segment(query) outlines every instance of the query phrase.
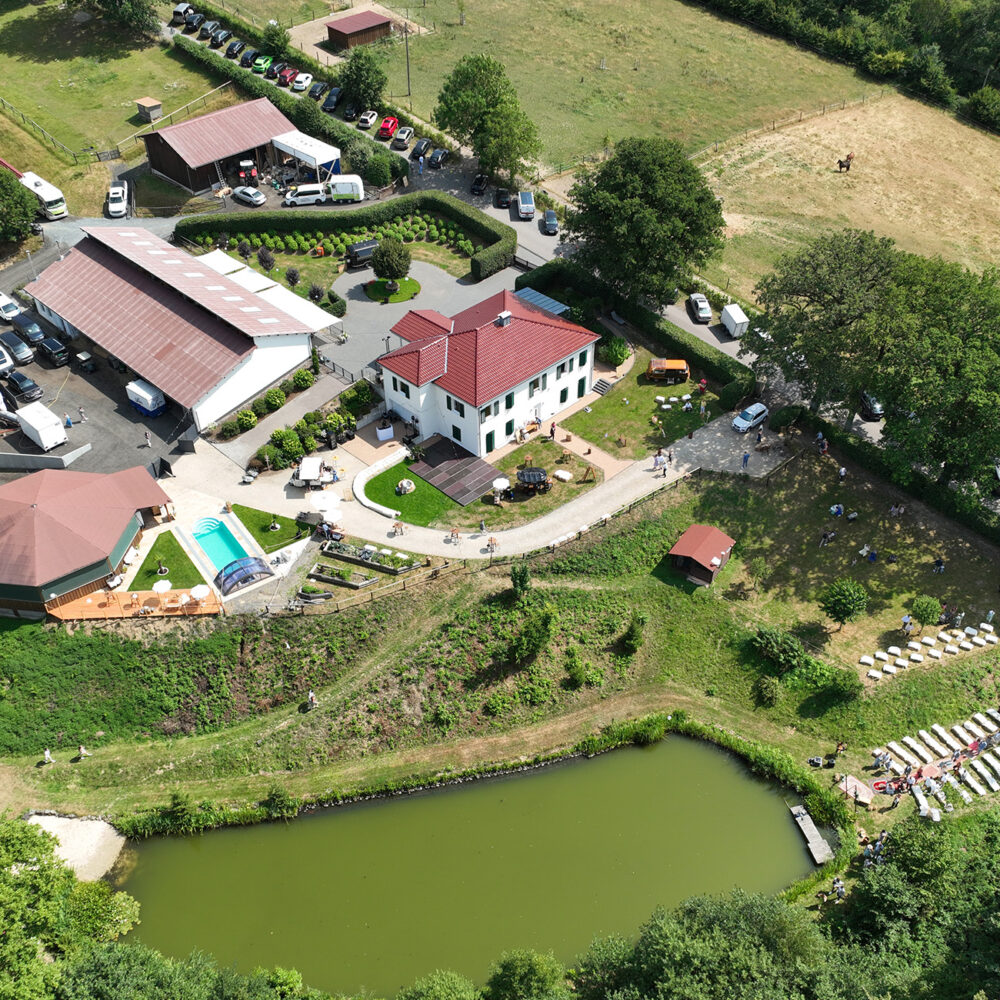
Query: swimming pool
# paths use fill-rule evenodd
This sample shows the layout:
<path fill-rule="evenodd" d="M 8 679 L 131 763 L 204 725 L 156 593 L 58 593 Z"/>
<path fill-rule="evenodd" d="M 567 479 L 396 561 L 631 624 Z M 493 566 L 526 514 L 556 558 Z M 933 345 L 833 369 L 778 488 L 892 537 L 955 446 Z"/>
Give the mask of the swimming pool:
<path fill-rule="evenodd" d="M 216 569 L 220 571 L 236 560 L 245 558 L 248 554 L 232 533 L 225 523 L 216 518 L 203 518 L 194 525 L 193 535 Z"/>

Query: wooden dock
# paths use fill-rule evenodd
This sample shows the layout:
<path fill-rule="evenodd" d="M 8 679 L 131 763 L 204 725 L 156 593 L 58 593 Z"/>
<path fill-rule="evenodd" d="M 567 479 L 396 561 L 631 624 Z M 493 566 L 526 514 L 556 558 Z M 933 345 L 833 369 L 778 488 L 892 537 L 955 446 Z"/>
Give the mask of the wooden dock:
<path fill-rule="evenodd" d="M 790 806 L 792 815 L 804 836 L 809 850 L 816 864 L 821 865 L 833 859 L 834 855 L 832 849 L 819 833 L 813 821 L 803 805 Z"/>

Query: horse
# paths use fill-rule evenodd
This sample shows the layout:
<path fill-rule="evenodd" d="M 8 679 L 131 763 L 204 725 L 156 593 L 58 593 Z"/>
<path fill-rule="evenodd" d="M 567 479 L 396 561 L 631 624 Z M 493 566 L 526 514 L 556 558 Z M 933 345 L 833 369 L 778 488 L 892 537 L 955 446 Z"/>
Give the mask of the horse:
<path fill-rule="evenodd" d="M 852 150 L 845 159 L 838 159 L 837 163 L 838 165 L 838 172 L 846 170 L 849 173 L 855 154 Z"/>

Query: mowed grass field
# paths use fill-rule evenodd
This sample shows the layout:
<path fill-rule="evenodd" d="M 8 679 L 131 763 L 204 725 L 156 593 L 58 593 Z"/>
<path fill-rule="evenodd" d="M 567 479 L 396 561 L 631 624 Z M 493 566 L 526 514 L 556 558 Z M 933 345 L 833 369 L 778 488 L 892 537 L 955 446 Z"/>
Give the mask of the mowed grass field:
<path fill-rule="evenodd" d="M 836 112 L 732 144 L 698 163 L 718 196 L 723 199 L 728 239 L 721 257 L 703 271 L 705 278 L 721 288 L 749 297 L 757 278 L 768 270 L 780 253 L 795 250 L 824 230 L 847 227 L 870 229 L 896 240 L 903 249 L 925 255 L 939 255 L 978 270 L 1000 259 L 1000 139 L 962 124 L 945 113 L 895 94 L 874 102 Z M 852 150 L 856 155 L 851 172 L 837 174 L 836 161 Z"/>
<path fill-rule="evenodd" d="M 165 115 L 214 89 L 219 84 L 170 52 L 169 47 L 152 40 L 135 40 L 99 18 L 78 19 L 87 12 L 80 8 L 69 8 L 56 2 L 16 5 L 8 0 L 0 5 L 0 74 L 5 98 L 75 152 L 91 145 L 105 150 L 139 129 L 143 123 L 136 118 L 135 99 L 146 96 L 161 99 Z M 236 98 L 225 91 L 206 111 L 235 102 Z M 17 163 L 22 170 L 33 166 Z"/>
<path fill-rule="evenodd" d="M 459 26 L 455 0 L 427 0 L 426 6 L 392 7 L 437 30 L 409 38 L 413 112 L 429 118 L 443 81 L 461 56 L 484 51 L 502 60 L 527 112 L 538 125 L 543 145 L 542 160 L 550 174 L 602 149 L 606 135 L 613 141 L 632 134 L 662 134 L 676 139 L 692 151 L 744 129 L 834 100 L 852 99 L 873 88 L 852 70 L 674 0 L 625 4 L 607 0 L 466 0 L 466 25 Z M 390 88 L 399 102 L 406 105 L 406 59 L 402 44 L 389 47 Z"/>

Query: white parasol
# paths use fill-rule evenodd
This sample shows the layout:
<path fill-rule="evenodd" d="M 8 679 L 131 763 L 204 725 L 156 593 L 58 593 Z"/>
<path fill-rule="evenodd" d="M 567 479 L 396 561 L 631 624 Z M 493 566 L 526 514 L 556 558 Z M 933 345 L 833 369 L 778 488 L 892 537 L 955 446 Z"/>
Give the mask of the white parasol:
<path fill-rule="evenodd" d="M 191 597 L 196 600 L 202 600 L 208 596 L 211 592 L 209 586 L 203 583 L 197 585 L 191 589 Z"/>
<path fill-rule="evenodd" d="M 493 481 L 492 488 L 496 491 L 502 491 L 508 489 L 510 486 L 510 482 L 508 478 L 501 477 Z"/>
<path fill-rule="evenodd" d="M 162 594 L 172 589 L 172 585 L 170 581 L 164 578 L 165 579 L 160 579 L 154 582 L 152 589 L 155 593 Z"/>

